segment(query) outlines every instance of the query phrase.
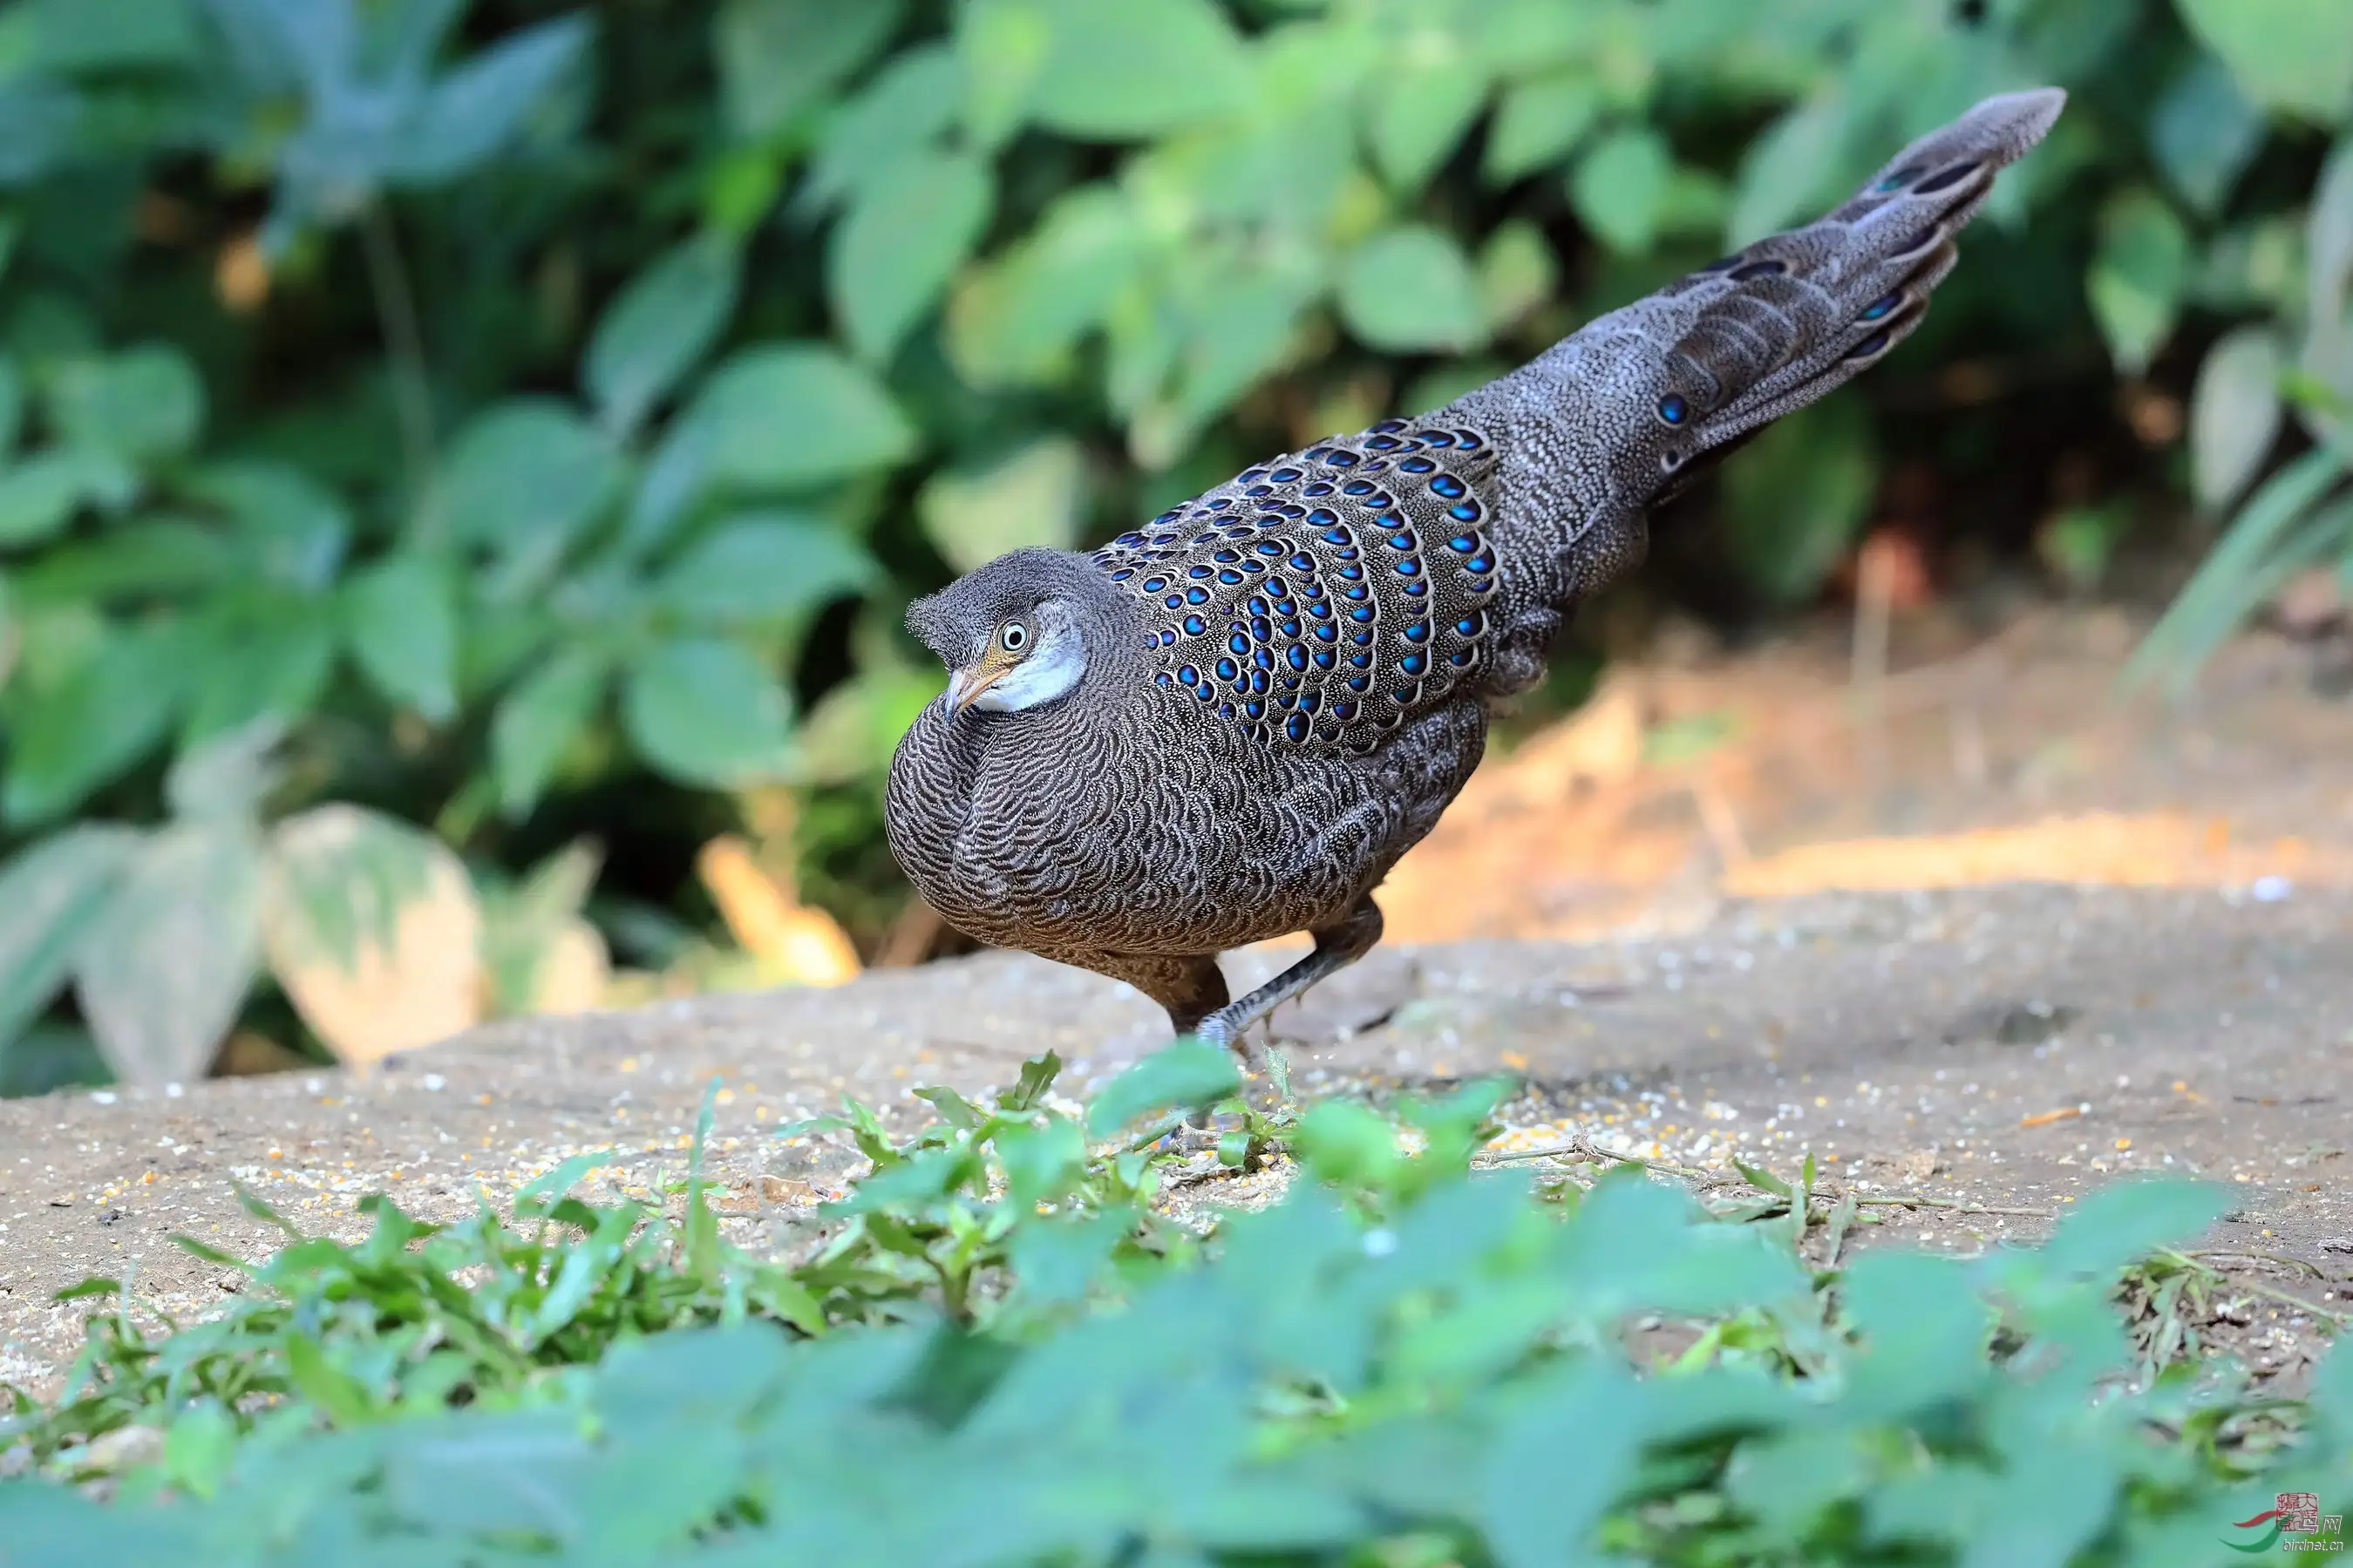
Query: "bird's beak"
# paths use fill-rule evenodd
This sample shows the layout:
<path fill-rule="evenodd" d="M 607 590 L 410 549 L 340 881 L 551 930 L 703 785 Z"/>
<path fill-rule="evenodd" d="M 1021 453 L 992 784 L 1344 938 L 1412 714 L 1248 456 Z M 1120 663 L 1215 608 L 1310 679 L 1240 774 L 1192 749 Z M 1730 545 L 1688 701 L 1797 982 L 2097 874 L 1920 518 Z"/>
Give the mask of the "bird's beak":
<path fill-rule="evenodd" d="M 1009 666 L 992 668 L 975 667 L 970 668 L 951 671 L 945 695 L 947 714 L 953 716 L 959 712 L 1004 675 Z"/>

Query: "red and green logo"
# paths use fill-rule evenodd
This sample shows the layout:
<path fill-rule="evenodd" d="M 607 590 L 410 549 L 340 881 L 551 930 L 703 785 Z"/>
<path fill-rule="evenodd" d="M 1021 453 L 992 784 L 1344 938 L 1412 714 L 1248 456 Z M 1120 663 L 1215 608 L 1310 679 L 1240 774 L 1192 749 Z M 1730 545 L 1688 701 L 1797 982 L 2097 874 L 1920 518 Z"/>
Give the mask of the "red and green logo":
<path fill-rule="evenodd" d="M 2292 1539 L 2283 1542 L 2283 1537 L 2338 1537 L 2343 1528 L 2342 1515 L 2322 1515 L 2318 1495 L 2311 1492 L 2275 1493 L 2275 1507 L 2231 1526 L 2240 1531 L 2261 1531 L 2257 1535 L 2221 1542 L 2230 1549 L 2248 1555 L 2266 1552 L 2277 1545 L 2287 1551 L 2342 1550 L 2342 1540 Z"/>

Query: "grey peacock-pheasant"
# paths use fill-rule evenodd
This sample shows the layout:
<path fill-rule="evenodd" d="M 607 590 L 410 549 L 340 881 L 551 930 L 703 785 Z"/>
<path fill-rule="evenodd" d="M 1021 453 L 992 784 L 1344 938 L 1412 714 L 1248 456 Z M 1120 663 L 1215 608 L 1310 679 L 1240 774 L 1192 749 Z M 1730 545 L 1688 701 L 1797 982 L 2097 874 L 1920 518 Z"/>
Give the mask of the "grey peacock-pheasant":
<path fill-rule="evenodd" d="M 1481 760 L 1491 702 L 1538 681 L 1546 646 L 1574 605 L 1644 554 L 1647 511 L 1765 424 L 1824 395 L 1883 357 L 1915 328 L 1998 172 L 2039 142 L 2063 110 L 2064 94 L 2047 89 L 1993 98 L 1905 149 L 1846 203 L 1815 224 L 1767 238 L 1588 325 L 1526 365 L 1436 410 L 1270 460 L 1089 554 L 1033 549 L 1012 552 L 910 607 L 907 623 L 953 673 L 899 744 L 887 785 L 889 841 L 920 893 L 962 931 L 1124 980 L 1160 1003 L 1176 1029 L 1238 1047 L 1249 1026 L 1374 946 L 1384 923 L 1371 895 L 1395 862 L 1430 830 Z M 1259 991 L 1232 1002 L 1216 960 L 1222 952 L 1304 929 L 1314 951 Z"/>

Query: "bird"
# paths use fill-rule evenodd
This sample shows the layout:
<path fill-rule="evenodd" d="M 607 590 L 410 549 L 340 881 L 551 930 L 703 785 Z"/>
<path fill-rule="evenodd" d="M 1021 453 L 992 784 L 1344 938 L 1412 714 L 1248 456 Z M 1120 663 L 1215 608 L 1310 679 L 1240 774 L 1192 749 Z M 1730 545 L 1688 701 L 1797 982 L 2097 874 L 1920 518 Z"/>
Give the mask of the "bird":
<path fill-rule="evenodd" d="M 885 787 L 885 835 L 910 882 L 948 924 L 984 943 L 1023 950 L 1125 982 L 1161 1006 L 1173 1030 L 1242 1054 L 1253 1025 L 1373 949 L 1384 928 L 1374 892 L 1397 861 L 1430 832 L 1480 763 L 1492 714 L 1544 676 L 1546 649 L 1578 603 L 1642 560 L 1651 512 L 1777 418 L 1816 401 L 1876 363 L 1916 329 L 1998 174 L 2043 140 L 2066 100 L 2048 88 L 1994 96 L 1906 146 L 1820 220 L 1766 237 L 1584 326 L 1525 364 L 1440 407 L 1268 459 L 1091 552 L 1018 548 L 909 605 L 905 625 L 948 668 L 945 690 L 919 712 L 895 748 Z M 1234 1000 L 1217 961 L 1222 952 L 1303 931 L 1313 950 L 1266 984 Z"/>

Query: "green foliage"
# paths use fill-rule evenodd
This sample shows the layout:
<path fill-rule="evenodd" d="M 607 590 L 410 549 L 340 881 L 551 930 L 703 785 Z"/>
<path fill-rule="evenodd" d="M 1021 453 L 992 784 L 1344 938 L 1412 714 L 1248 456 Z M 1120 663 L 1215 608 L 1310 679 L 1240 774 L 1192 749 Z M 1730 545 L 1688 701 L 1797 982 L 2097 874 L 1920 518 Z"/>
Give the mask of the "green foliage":
<path fill-rule="evenodd" d="M 256 1199 L 247 1205 L 288 1241 L 258 1266 L 183 1243 L 247 1281 L 218 1319 L 152 1331 L 132 1281 L 90 1280 L 89 1346 L 57 1403 L 19 1401 L 0 1432 L 35 1473 L 0 1483 L 0 1531 L 28 1560 L 179 1556 L 222 1564 L 323 1561 L 727 1562 L 1332 1564 L 2207 1563 L 2230 1522 L 2337 1474 L 2353 1454 L 2353 1380 L 2332 1354 L 2302 1406 L 2249 1397 L 2232 1373 L 2195 1367 L 2181 1319 L 2211 1276 L 2165 1243 L 2211 1224 L 2227 1194 L 2183 1183 L 2122 1184 L 2087 1198 L 2045 1247 L 1961 1258 L 1881 1247 L 1836 1262 L 1852 1201 L 1822 1218 L 1811 1182 L 1754 1173 L 1765 1200 L 1718 1216 L 1626 1165 L 1586 1186 L 1468 1171 L 1497 1088 L 1405 1105 L 1401 1122 L 1343 1102 L 1315 1105 L 1286 1140 L 1303 1163 L 1284 1196 L 1198 1237 L 1156 1212 L 1165 1162 L 1082 1131 L 1220 1092 L 1183 1046 L 1124 1077 L 1123 1101 L 1083 1113 L 1053 1095 L 1050 1056 L 988 1103 L 923 1089 L 939 1119 L 900 1139 L 861 1107 L 779 1136 L 847 1135 L 869 1168 L 777 1263 L 723 1242 L 700 1167 L 709 1100 L 674 1213 L 573 1195 L 606 1157 L 579 1155 L 519 1193 L 512 1214 L 427 1226 L 372 1197 L 370 1235 L 352 1245 L 303 1237 Z M 1827 1222 L 1828 1268 L 1793 1249 Z M 105 1477 L 108 1503 L 59 1483 Z"/>
<path fill-rule="evenodd" d="M 2347 450 L 2353 155 L 2325 149 L 2353 112 L 2353 13 L 2329 0 L 2001 0 L 1984 5 L 1517 0 L 1399 7 L 1385 0 L 702 1 L 667 10 L 458 0 L 26 0 L 0 33 L 0 830 L 12 855 L 85 817 L 163 822 L 162 780 L 189 750 L 261 721 L 289 736 L 283 808 L 355 799 L 434 830 L 484 874 L 545 853 L 552 825 L 633 789 L 661 826 L 627 865 L 666 864 L 713 819 L 700 792 L 779 782 L 830 794 L 804 821 L 871 825 L 887 750 L 928 660 L 893 628 L 903 600 L 1014 544 L 1085 544 L 1259 455 L 1455 390 L 1537 352 L 1574 324 L 1839 195 L 1897 144 L 1989 91 L 2054 80 L 2076 95 L 2051 145 L 2005 180 L 1919 351 L 1735 464 L 1715 551 L 1758 596 L 1796 603 L 1820 589 L 1895 459 L 2004 449 L 2018 407 L 1922 405 L 1922 365 L 1954 344 L 2062 383 L 2092 423 L 2115 401 L 2069 354 L 2100 341 L 2117 374 L 2193 385 L 2193 494 L 2211 510 L 2257 489 L 2285 442 Z M 2149 650 L 2151 669 L 2208 645 L 2294 564 L 2353 561 L 2337 482 L 2245 523 Z M 32 947 L 0 996 L 55 993 Z M 0 1010 L 0 1047 L 44 1017 Z"/>

